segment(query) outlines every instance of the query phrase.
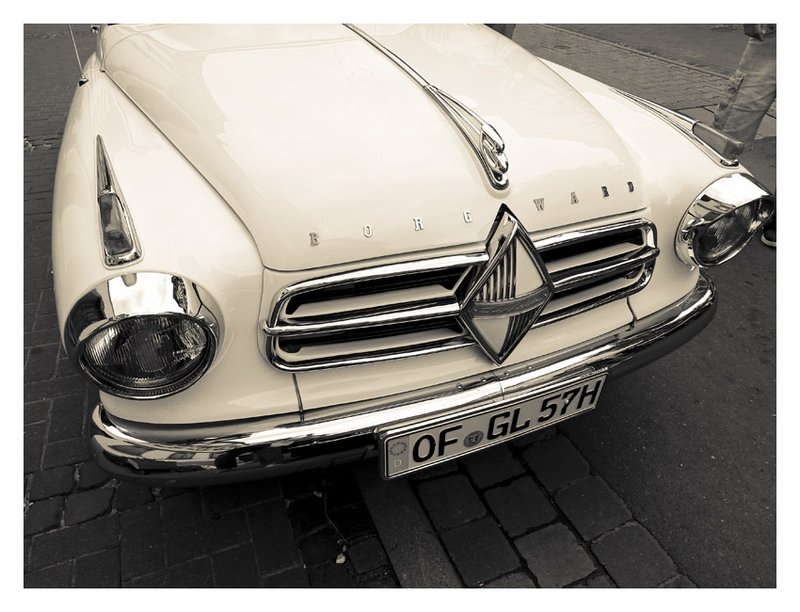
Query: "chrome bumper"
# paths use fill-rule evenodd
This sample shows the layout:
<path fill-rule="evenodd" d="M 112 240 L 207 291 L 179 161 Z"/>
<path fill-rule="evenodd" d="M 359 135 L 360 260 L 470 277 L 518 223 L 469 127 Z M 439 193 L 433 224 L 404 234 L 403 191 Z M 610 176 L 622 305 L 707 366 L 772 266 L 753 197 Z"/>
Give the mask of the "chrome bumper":
<path fill-rule="evenodd" d="M 383 398 L 346 415 L 277 424 L 269 419 L 244 425 L 243 433 L 220 435 L 210 426 L 208 432 L 190 439 L 164 440 L 162 431 L 156 440 L 113 423 L 102 406 L 98 404 L 92 415 L 94 430 L 91 443 L 96 461 L 107 471 L 120 478 L 157 486 L 189 486 L 246 480 L 361 459 L 376 454 L 378 431 L 390 425 L 446 417 L 457 419 L 460 415 L 497 407 L 498 403 L 513 404 L 524 401 L 557 381 L 605 369 L 613 376 L 628 372 L 657 359 L 692 338 L 712 319 L 716 304 L 715 291 L 712 282 L 701 275 L 693 291 L 681 301 L 602 338 L 541 359 L 487 372 L 479 378 L 458 381 L 409 394 Z"/>

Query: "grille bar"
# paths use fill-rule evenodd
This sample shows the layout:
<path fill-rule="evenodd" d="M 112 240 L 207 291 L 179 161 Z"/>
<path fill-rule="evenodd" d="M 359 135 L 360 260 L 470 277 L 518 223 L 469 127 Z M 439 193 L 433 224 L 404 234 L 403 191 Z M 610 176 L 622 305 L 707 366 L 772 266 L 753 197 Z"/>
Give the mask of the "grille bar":
<path fill-rule="evenodd" d="M 488 253 L 483 252 L 373 267 L 306 281 L 285 288 L 279 295 L 268 321 L 264 322 L 266 357 L 279 369 L 301 371 L 380 361 L 462 348 L 476 344 L 460 323 L 461 298 L 479 275 L 488 258 Z M 655 226 L 644 220 L 635 220 L 584 230 L 567 232 L 535 241 L 534 245 L 548 269 L 555 289 L 554 295 L 541 315 L 530 327 L 537 328 L 628 296 L 644 288 L 649 281 L 658 255 Z M 515 296 L 515 242 L 494 270 L 476 301 L 507 300 Z"/>

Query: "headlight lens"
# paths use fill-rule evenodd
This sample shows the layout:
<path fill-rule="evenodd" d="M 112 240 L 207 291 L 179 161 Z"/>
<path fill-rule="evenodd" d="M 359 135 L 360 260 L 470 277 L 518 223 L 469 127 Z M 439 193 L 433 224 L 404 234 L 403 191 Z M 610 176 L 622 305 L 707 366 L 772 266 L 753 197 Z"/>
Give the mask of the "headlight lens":
<path fill-rule="evenodd" d="M 747 243 L 774 211 L 774 198 L 751 177 L 743 174 L 735 174 L 718 180 L 706 189 L 695 201 L 685 214 L 676 235 L 676 251 L 681 260 L 688 264 L 704 267 L 719 265 L 736 255 Z"/>
<path fill-rule="evenodd" d="M 117 395 L 150 397 L 167 395 L 190 385 L 202 375 L 213 357 L 215 341 L 214 336 L 201 321 L 179 315 L 147 315 L 122 319 L 98 331 L 85 342 L 81 360 L 84 371 L 102 387 Z"/>
<path fill-rule="evenodd" d="M 176 393 L 194 384 L 210 367 L 222 337 L 222 323 L 218 307 L 207 292 L 188 279 L 174 275 L 151 272 L 140 272 L 116 276 L 102 283 L 78 300 L 67 317 L 64 339 L 68 353 L 79 366 L 101 389 L 113 395 L 134 399 L 155 399 Z"/>

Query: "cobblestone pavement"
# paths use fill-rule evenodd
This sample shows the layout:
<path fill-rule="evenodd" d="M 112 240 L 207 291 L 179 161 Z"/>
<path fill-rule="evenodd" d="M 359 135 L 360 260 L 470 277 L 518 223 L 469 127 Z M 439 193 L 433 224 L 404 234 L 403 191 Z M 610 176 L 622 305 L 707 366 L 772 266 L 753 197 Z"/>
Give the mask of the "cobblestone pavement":
<path fill-rule="evenodd" d="M 386 482 L 378 480 L 376 463 L 318 471 L 276 480 L 194 489 L 143 488 L 111 479 L 91 463 L 86 444 L 89 410 L 97 400 L 97 392 L 78 375 L 60 348 L 50 270 L 50 211 L 54 170 L 67 109 L 78 74 L 66 26 L 26 26 L 25 33 L 24 210 L 24 585 L 30 587 L 207 586 L 328 587 L 464 586 L 509 587 L 692 587 L 690 579 L 574 446 L 555 428 L 405 480 Z M 545 26 L 519 27 L 514 38 L 543 56 L 671 107 L 699 113 L 710 112 L 725 77 Z M 92 50 L 94 41 L 86 26 L 75 26 L 82 58 Z"/>

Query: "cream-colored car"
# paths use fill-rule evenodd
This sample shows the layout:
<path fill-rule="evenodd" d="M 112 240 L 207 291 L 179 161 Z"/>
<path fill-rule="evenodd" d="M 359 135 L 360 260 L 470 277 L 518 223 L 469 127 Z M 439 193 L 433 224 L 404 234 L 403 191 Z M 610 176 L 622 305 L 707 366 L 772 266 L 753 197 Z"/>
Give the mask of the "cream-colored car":
<path fill-rule="evenodd" d="M 772 197 L 736 161 L 737 143 L 691 119 L 537 58 L 484 26 L 104 26 L 71 107 L 60 154 L 54 196 L 53 262 L 59 319 L 66 351 L 102 392 L 93 416 L 95 459 L 118 477 L 163 485 L 187 485 L 249 479 L 378 455 L 383 477 L 399 476 L 502 442 L 601 406 L 604 380 L 653 360 L 696 334 L 713 314 L 716 292 L 701 269 L 724 262 L 739 251 L 775 208 Z"/>

